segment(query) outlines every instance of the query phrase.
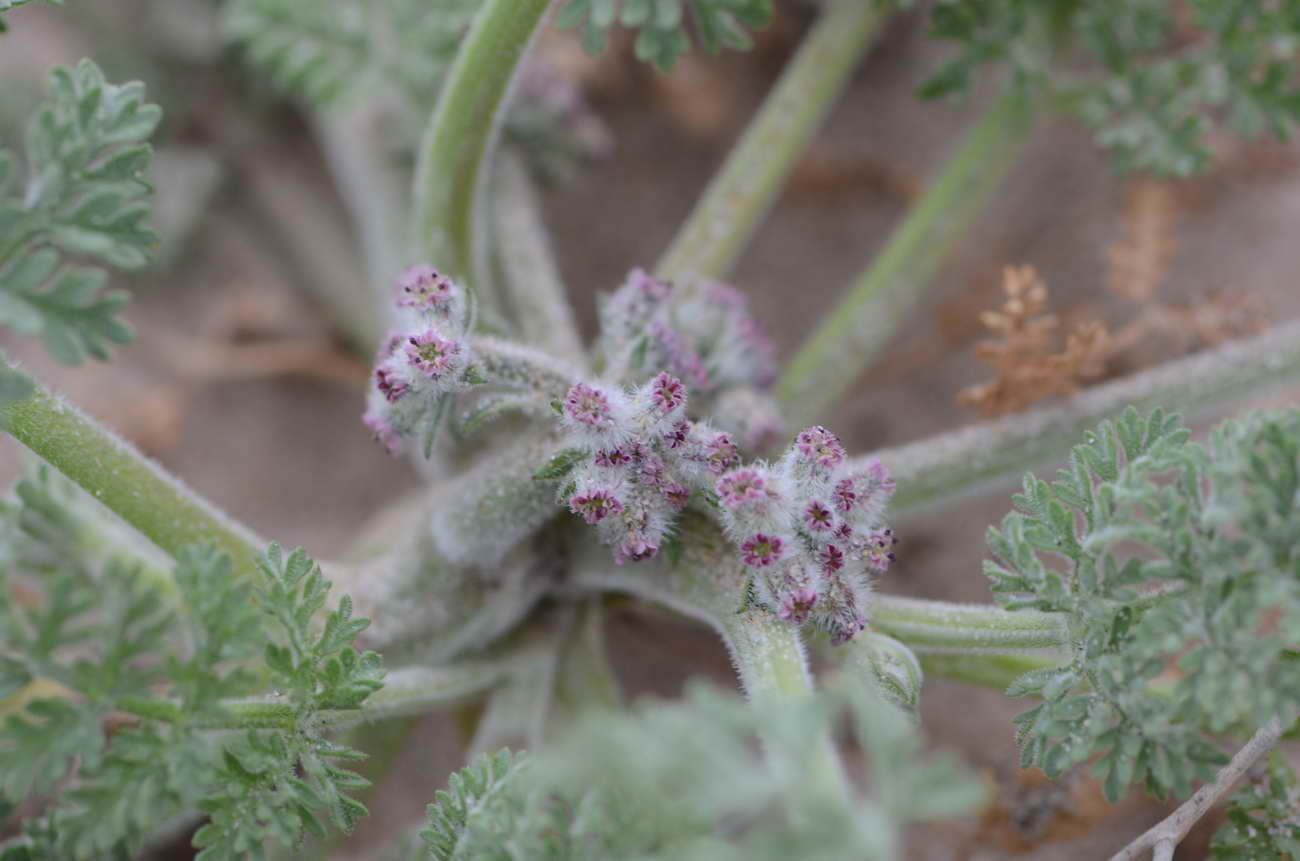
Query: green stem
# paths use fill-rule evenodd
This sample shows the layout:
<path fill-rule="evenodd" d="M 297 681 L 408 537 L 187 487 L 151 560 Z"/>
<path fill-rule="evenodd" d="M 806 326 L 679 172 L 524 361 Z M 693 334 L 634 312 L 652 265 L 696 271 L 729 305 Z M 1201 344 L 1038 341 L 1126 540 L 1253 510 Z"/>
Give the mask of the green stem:
<path fill-rule="evenodd" d="M 507 660 L 467 662 L 438 668 L 410 667 L 393 671 L 386 677 L 384 687 L 373 694 L 357 709 L 323 710 L 314 716 L 321 724 L 336 728 L 421 714 L 434 707 L 454 704 L 496 686 L 518 669 L 519 658 L 513 657 Z M 223 703 L 223 715 L 202 718 L 196 724 L 204 729 L 297 728 L 299 717 L 296 707 L 286 702 L 258 700 L 242 700 Z M 141 697 L 125 697 L 116 704 L 121 711 L 149 719 L 179 724 L 190 719 L 180 705 L 170 701 Z"/>
<path fill-rule="evenodd" d="M 1237 399 L 1300 375 L 1300 321 L 1293 321 L 1251 338 L 1230 341 L 1220 347 L 1157 366 L 1153 369 L 1086 390 L 1065 401 L 875 453 L 890 470 L 899 488 L 890 505 L 893 512 L 908 510 L 979 488 L 1052 458 L 1060 458 L 1082 440 L 1082 434 L 1106 417 L 1118 415 L 1130 404 L 1144 411 L 1156 406 L 1183 410 L 1201 408 Z"/>
<path fill-rule="evenodd" d="M 500 155 L 493 208 L 497 256 L 504 273 L 506 291 L 514 320 L 525 340 L 554 355 L 577 362 L 582 361 L 584 352 L 576 321 L 559 274 L 546 230 L 541 220 L 539 202 L 527 169 L 517 154 L 508 150 Z"/>
<path fill-rule="evenodd" d="M 512 85 L 533 40 L 540 29 L 551 0 L 487 0 L 462 44 L 440 96 L 419 151 L 414 189 L 413 248 L 441 269 L 475 289 L 484 289 L 488 275 L 487 242 L 483 228 L 486 175 Z"/>
<path fill-rule="evenodd" d="M 237 571 L 251 571 L 264 543 L 254 533 L 225 515 L 167 473 L 125 441 L 35 383 L 30 394 L 22 399 L 0 402 L 0 427 L 50 464 L 174 558 L 187 545 L 205 542 L 214 544 L 232 557 Z M 20 373 L 7 357 L 0 353 L 0 370 Z"/>
<path fill-rule="evenodd" d="M 829 313 L 792 359 L 776 386 L 777 396 L 788 406 L 787 417 L 794 428 L 812 422 L 849 391 L 856 378 L 891 338 L 905 314 L 914 306 L 957 241 L 988 202 L 1028 137 L 1031 126 L 1031 107 L 1025 95 L 1013 86 L 991 104 L 919 200 L 847 294 Z"/>
<path fill-rule="evenodd" d="M 969 652 L 979 650 L 1002 652 L 1010 650 L 1060 647 L 1068 642 L 1065 621 L 1062 615 L 1031 610 L 1009 611 L 986 605 L 961 604 L 882 595 L 877 595 L 870 606 L 873 628 L 900 640 L 921 654 L 927 651 L 954 651 Z"/>
<path fill-rule="evenodd" d="M 857 0 L 836 0 L 821 15 L 740 139 L 659 262 L 657 273 L 666 278 L 724 278 L 774 203 L 794 163 L 822 123 L 887 14 L 879 4 Z"/>
<path fill-rule="evenodd" d="M 1032 670 L 1054 667 L 1064 663 L 1064 659 L 1058 655 L 1025 653 L 1011 654 L 987 654 L 935 653 L 920 655 L 922 669 L 930 675 L 1004 691 L 1020 676 Z"/>

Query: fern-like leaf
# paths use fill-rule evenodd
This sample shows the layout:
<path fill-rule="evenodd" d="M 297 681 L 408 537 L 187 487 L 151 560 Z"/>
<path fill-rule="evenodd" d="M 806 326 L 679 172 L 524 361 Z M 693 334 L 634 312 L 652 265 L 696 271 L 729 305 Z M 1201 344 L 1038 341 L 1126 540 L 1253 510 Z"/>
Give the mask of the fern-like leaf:
<path fill-rule="evenodd" d="M 772 0 L 567 0 L 556 17 L 556 26 L 562 28 L 583 27 L 583 44 L 589 53 L 596 54 L 604 49 L 610 30 L 617 24 L 639 31 L 635 44 L 637 58 L 654 64 L 663 71 L 670 71 L 679 56 L 689 51 L 691 43 L 687 22 L 694 25 L 694 35 L 708 52 L 716 53 L 721 49 L 747 50 L 753 44 L 750 32 L 766 25 L 772 13 Z"/>
<path fill-rule="evenodd" d="M 0 150 L 0 323 L 24 334 L 41 335 L 53 356 L 71 365 L 88 357 L 107 358 L 109 345 L 129 342 L 132 332 L 118 315 L 127 298 L 121 293 L 104 291 L 105 265 L 129 271 L 145 266 L 158 237 L 146 224 L 150 209 L 147 199 L 152 189 L 142 176 L 152 154 L 147 141 L 161 118 L 160 108 L 145 101 L 143 83 L 111 85 L 92 61 L 82 60 L 73 71 L 59 66 L 50 76 L 50 95 L 28 126 L 26 144 L 29 179 L 21 193 L 15 188 L 16 160 L 10 152 Z"/>

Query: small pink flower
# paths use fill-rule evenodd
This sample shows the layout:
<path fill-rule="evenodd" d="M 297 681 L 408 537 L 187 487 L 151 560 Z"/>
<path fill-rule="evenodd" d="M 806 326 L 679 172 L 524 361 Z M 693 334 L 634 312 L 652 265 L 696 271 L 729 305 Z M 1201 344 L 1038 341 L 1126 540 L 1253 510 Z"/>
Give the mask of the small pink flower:
<path fill-rule="evenodd" d="M 709 443 L 707 447 L 707 461 L 708 469 L 715 474 L 721 474 L 737 465 L 740 460 L 739 450 L 730 435 L 724 432 L 716 435 Z"/>
<path fill-rule="evenodd" d="M 571 512 L 580 516 L 590 525 L 594 525 L 608 516 L 616 516 L 623 511 L 623 505 L 613 494 L 606 490 L 597 490 L 587 493 L 575 493 L 569 498 L 568 502 Z"/>
<path fill-rule="evenodd" d="M 429 377 L 435 379 L 442 378 L 453 372 L 458 357 L 461 351 L 461 346 L 459 342 L 443 337 L 434 330 L 430 329 L 421 334 L 409 337 L 406 349 L 407 358 L 419 370 Z"/>
<path fill-rule="evenodd" d="M 818 500 L 811 500 L 805 508 L 802 518 L 809 529 L 815 532 L 829 532 L 835 528 L 834 515 L 828 506 Z"/>
<path fill-rule="evenodd" d="M 833 496 L 837 510 L 843 513 L 850 512 L 857 502 L 858 498 L 853 478 L 845 478 L 838 483 L 834 489 Z"/>
<path fill-rule="evenodd" d="M 665 499 L 677 510 L 683 510 L 688 503 L 691 495 L 690 489 L 678 483 L 672 483 L 663 487 L 661 491 Z"/>
<path fill-rule="evenodd" d="M 797 448 L 801 455 L 827 469 L 833 469 L 844 461 L 845 451 L 838 438 L 824 427 L 816 426 L 800 432 L 796 438 Z"/>
<path fill-rule="evenodd" d="M 882 572 L 888 569 L 889 564 L 897 558 L 892 548 L 897 545 L 898 540 L 891 529 L 887 528 L 870 534 L 867 539 L 863 551 L 867 561 L 872 567 Z"/>
<path fill-rule="evenodd" d="M 844 556 L 841 550 L 835 544 L 828 544 L 820 551 L 819 558 L 823 570 L 828 574 L 833 574 L 841 570 L 844 565 Z"/>
<path fill-rule="evenodd" d="M 780 619 L 795 625 L 800 625 L 804 624 L 816 603 L 819 596 L 816 590 L 810 587 L 803 587 L 787 592 L 782 598 L 777 614 Z"/>
<path fill-rule="evenodd" d="M 626 451 L 622 448 L 615 448 L 611 449 L 603 449 L 596 452 L 594 458 L 596 465 L 604 467 L 613 467 L 622 466 L 630 463 L 632 459 Z"/>
<path fill-rule="evenodd" d="M 656 487 L 663 485 L 666 479 L 666 465 L 657 457 L 650 456 L 642 459 L 640 473 L 643 481 L 647 484 Z"/>
<path fill-rule="evenodd" d="M 375 371 L 375 378 L 377 387 L 389 403 L 394 403 L 403 397 L 409 390 L 409 383 L 392 368 L 381 364 Z"/>
<path fill-rule="evenodd" d="M 895 488 L 895 482 L 888 470 L 879 459 L 872 458 L 868 464 L 867 469 L 867 473 L 872 482 L 882 490 L 887 493 L 892 493 Z"/>
<path fill-rule="evenodd" d="M 686 397 L 685 389 L 681 381 L 665 372 L 661 372 L 651 383 L 650 398 L 651 402 L 664 416 L 685 405 Z"/>
<path fill-rule="evenodd" d="M 455 291 L 455 286 L 451 279 L 441 274 L 430 265 L 417 265 L 405 271 L 397 281 L 398 306 L 411 307 L 422 310 L 431 310 L 441 308 L 449 303 Z"/>
<path fill-rule="evenodd" d="M 851 542 L 854 538 L 854 532 L 851 526 L 847 523 L 841 523 L 834 533 L 836 538 L 846 542 Z"/>
<path fill-rule="evenodd" d="M 746 564 L 755 567 L 767 567 L 781 558 L 783 547 L 783 541 L 778 537 L 759 533 L 747 539 L 741 544 L 742 558 Z"/>
<path fill-rule="evenodd" d="M 716 482 L 716 490 L 723 504 L 733 508 L 748 503 L 762 502 L 767 496 L 766 483 L 762 475 L 752 469 L 738 469 L 724 475 Z"/>
<path fill-rule="evenodd" d="M 375 439 L 383 443 L 389 454 L 395 456 L 400 454 L 402 445 L 400 437 L 390 424 L 373 411 L 368 411 L 362 416 L 362 421 L 371 431 Z"/>
<path fill-rule="evenodd" d="M 836 646 L 843 645 L 867 627 L 867 620 L 856 615 L 847 619 L 837 621 L 832 630 L 831 645 Z"/>
<path fill-rule="evenodd" d="M 613 423 L 612 412 L 608 397 L 598 389 L 585 383 L 580 382 L 574 385 L 566 395 L 564 406 L 566 416 L 573 421 L 595 428 L 606 428 Z"/>
<path fill-rule="evenodd" d="M 684 444 L 690 432 L 690 424 L 685 421 L 680 421 L 674 425 L 671 431 L 664 435 L 664 441 L 669 449 L 675 449 Z"/>
<path fill-rule="evenodd" d="M 617 564 L 646 560 L 653 558 L 658 552 L 658 546 L 640 538 L 630 538 L 619 547 L 616 553 L 615 560 Z"/>
<path fill-rule="evenodd" d="M 667 298 L 672 289 L 671 283 L 660 281 L 647 274 L 643 269 L 633 269 L 628 278 L 628 285 L 635 289 L 654 302 L 658 302 Z"/>

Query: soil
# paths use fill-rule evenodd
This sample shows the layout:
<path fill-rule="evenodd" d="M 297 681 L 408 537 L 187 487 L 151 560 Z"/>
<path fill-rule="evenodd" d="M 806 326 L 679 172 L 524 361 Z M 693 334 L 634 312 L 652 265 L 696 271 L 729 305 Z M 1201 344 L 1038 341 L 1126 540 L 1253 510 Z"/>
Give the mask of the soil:
<path fill-rule="evenodd" d="M 358 421 L 364 366 L 352 361 L 251 187 L 246 159 L 289 152 L 330 219 L 346 224 L 322 160 L 299 116 L 254 86 L 232 62 L 203 56 L 210 43 L 196 36 L 193 57 L 177 59 L 151 43 L 143 61 L 119 28 L 91 49 L 113 70 L 144 77 L 171 101 L 164 151 L 195 157 L 181 197 L 211 201 L 187 215 L 182 198 L 166 231 L 173 263 L 128 284 L 135 294 L 128 315 L 141 337 L 107 363 L 66 370 L 49 361 L 38 346 L 0 332 L 0 344 L 79 406 L 114 427 L 231 514 L 289 546 L 304 545 L 320 558 L 340 554 L 367 516 L 419 482 L 410 465 L 387 458 Z M 1107 248 L 1119 240 L 1130 181 L 1115 175 L 1084 129 L 1068 118 L 1044 116 L 1021 162 L 876 365 L 826 419 L 855 451 L 909 441 L 976 421 L 977 415 L 954 402 L 957 391 L 987 376 L 973 357 L 980 311 L 1000 304 L 1000 270 L 1007 264 L 1032 263 L 1048 283 L 1055 309 L 1068 319 L 1093 316 L 1120 326 L 1134 308 L 1105 290 Z M 919 103 L 912 90 L 943 49 L 921 38 L 925 22 L 915 13 L 891 21 L 735 275 L 784 354 L 789 354 L 885 241 L 907 204 L 978 112 L 983 92 L 966 102 Z M 614 152 L 546 190 L 544 206 L 563 273 L 588 335 L 594 327 L 593 293 L 616 286 L 629 268 L 653 263 L 771 80 L 808 18 L 805 6 L 786 2 L 779 24 L 754 53 L 692 60 L 664 79 L 620 57 L 583 70 L 596 78 L 587 98 L 616 141 Z M 1097 858 L 1113 852 L 1161 816 L 1163 808 L 1136 795 L 1112 809 L 1096 803 L 1095 783 L 1084 775 L 1056 788 L 1019 773 L 1010 720 L 1022 706 L 996 692 L 933 679 L 922 696 L 922 725 L 932 744 L 956 749 L 999 788 L 1000 805 L 983 819 L 910 832 L 909 858 Z M 1291 228 L 1300 216 L 1300 149 L 1268 145 L 1236 148 L 1217 175 L 1180 184 L 1174 234 L 1178 242 L 1162 297 L 1187 300 L 1228 288 L 1265 300 L 1275 321 L 1300 315 L 1300 249 Z M 985 601 L 989 596 L 980 568 L 984 529 L 1008 509 L 1008 487 L 898 519 L 904 544 L 882 590 L 937 599 Z M 630 694 L 676 695 L 690 675 L 734 685 L 727 657 L 713 635 L 661 615 L 624 607 L 610 614 L 609 634 L 616 666 Z M 460 759 L 463 738 L 453 715 L 433 715 L 414 726 L 402 756 L 370 802 L 373 813 L 338 857 L 370 858 L 376 838 L 415 818 Z M 88 50 L 71 8 L 29 10 L 0 53 L 0 75 L 7 83 Z M 201 361 L 213 345 L 257 344 L 287 337 L 306 358 L 237 374 Z M 208 106 L 248 97 L 259 98 L 252 139 L 237 153 L 212 135 Z M 0 483 L 14 478 L 26 459 L 14 441 L 0 438 Z M 30 102 L 18 84 L 0 105 L 5 130 Z M 1116 373 L 1176 354 L 1178 346 L 1156 347 Z M 124 0 L 104 5 L 125 14 L 149 13 L 156 4 Z M 1300 386 L 1268 395 L 1269 402 L 1296 401 Z M 1194 838 L 1178 857 L 1199 857 Z"/>

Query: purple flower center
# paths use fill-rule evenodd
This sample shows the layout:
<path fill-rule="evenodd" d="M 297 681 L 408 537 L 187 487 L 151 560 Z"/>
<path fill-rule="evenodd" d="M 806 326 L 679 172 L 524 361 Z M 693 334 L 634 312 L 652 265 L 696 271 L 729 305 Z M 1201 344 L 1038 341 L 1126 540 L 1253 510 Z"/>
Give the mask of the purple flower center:
<path fill-rule="evenodd" d="M 623 504 L 609 492 L 604 490 L 598 490 L 587 493 L 576 493 L 570 497 L 569 502 L 570 511 L 582 517 L 590 525 L 594 525 L 610 515 L 617 515 L 623 511 Z"/>
<path fill-rule="evenodd" d="M 813 500 L 806 507 L 804 513 L 804 519 L 809 528 L 816 532 L 825 532 L 834 529 L 834 516 L 829 507 L 817 500 Z"/>
<path fill-rule="evenodd" d="M 651 394 L 651 401 L 665 416 L 684 405 L 686 398 L 685 390 L 681 381 L 665 372 L 661 372 L 652 383 Z"/>
<path fill-rule="evenodd" d="M 728 433 L 719 433 L 709 444 L 707 457 L 709 470 L 715 474 L 720 474 L 737 465 L 740 459 L 739 450 Z"/>
<path fill-rule="evenodd" d="M 844 564 L 844 556 L 841 550 L 835 544 L 830 544 L 823 548 L 820 554 L 820 560 L 823 570 L 829 574 L 834 574 L 843 568 Z"/>
<path fill-rule="evenodd" d="M 804 587 L 791 591 L 785 595 L 778 610 L 778 618 L 796 625 L 801 625 L 806 622 L 819 597 L 816 590 L 810 587 Z"/>

